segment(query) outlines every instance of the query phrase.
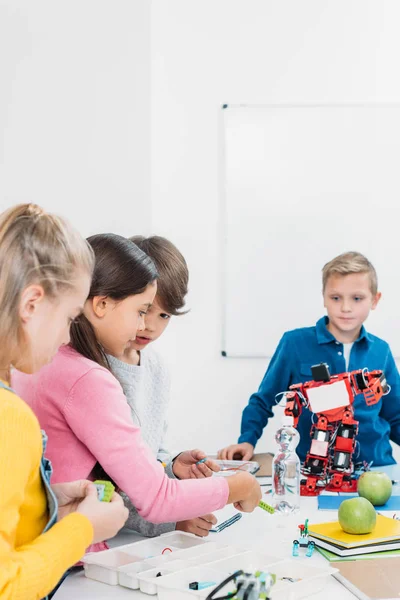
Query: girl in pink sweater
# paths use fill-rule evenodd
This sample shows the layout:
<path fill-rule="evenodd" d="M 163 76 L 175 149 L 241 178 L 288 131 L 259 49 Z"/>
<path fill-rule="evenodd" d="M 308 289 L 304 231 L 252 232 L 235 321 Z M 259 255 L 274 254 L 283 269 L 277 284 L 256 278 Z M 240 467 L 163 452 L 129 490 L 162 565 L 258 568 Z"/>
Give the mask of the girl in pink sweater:
<path fill-rule="evenodd" d="M 197 471 L 196 462 L 205 455 L 198 452 L 185 452 L 177 457 L 177 474 L 183 481 L 167 478 L 163 468 L 143 441 L 138 427 L 133 423 L 129 407 L 119 383 L 110 371 L 106 355 L 121 356 L 135 339 L 137 332 L 145 329 L 145 315 L 154 298 L 157 288 L 157 272 L 151 259 L 129 240 L 114 234 L 102 234 L 88 239 L 95 253 L 95 268 L 91 288 L 83 313 L 71 327 L 71 344 L 61 348 L 52 362 L 33 375 L 17 373 L 13 376 L 13 386 L 32 408 L 49 437 L 47 454 L 53 465 L 55 482 L 90 477 L 98 462 L 109 476 L 129 497 L 141 516 L 155 523 L 186 520 L 209 513 L 233 502 L 239 510 L 253 511 L 261 497 L 260 486 L 250 474 L 242 472 L 230 478 L 192 478 Z M 207 466 L 201 466 L 205 475 L 212 474 Z"/>

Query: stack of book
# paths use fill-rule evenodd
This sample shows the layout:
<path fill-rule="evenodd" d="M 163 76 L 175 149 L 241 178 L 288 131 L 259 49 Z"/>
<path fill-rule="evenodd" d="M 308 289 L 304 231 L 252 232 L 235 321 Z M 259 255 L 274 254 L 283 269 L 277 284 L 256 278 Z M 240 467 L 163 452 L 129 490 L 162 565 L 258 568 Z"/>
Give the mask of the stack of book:
<path fill-rule="evenodd" d="M 330 561 L 341 560 L 348 558 L 354 560 L 362 558 L 385 557 L 391 556 L 394 557 L 400 555 L 400 521 L 387 517 L 378 514 L 375 529 L 370 534 L 355 535 L 344 532 L 338 521 L 311 525 L 309 525 L 309 539 L 313 541 L 321 553 Z"/>

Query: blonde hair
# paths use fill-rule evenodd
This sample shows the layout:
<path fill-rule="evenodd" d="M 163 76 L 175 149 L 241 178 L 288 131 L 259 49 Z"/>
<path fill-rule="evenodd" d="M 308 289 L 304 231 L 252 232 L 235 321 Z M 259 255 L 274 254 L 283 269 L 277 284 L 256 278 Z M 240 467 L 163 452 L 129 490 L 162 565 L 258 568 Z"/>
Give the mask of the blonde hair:
<path fill-rule="evenodd" d="M 373 295 L 377 294 L 378 288 L 378 283 L 376 270 L 370 261 L 362 254 L 358 252 L 352 251 L 341 254 L 325 264 L 322 270 L 323 292 L 325 291 L 326 285 L 329 278 L 333 275 L 341 275 L 343 276 L 358 273 L 368 273 L 370 280 L 370 288 Z"/>
<path fill-rule="evenodd" d="M 87 242 L 62 218 L 45 212 L 42 208 L 34 204 L 19 204 L 0 214 L 0 369 L 8 369 L 12 360 L 20 350 L 23 342 L 19 316 L 19 306 L 22 293 L 27 286 L 40 283 L 48 297 L 55 298 L 66 288 L 74 286 L 75 270 L 79 269 L 91 275 L 94 263 L 93 254 Z"/>

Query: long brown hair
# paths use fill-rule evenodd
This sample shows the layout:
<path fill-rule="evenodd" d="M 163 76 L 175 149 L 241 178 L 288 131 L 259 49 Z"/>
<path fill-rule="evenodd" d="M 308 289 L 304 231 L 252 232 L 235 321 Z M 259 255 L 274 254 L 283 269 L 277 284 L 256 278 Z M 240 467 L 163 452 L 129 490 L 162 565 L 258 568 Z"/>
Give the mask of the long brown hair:
<path fill-rule="evenodd" d="M 19 315 L 19 306 L 22 292 L 28 285 L 37 284 L 42 286 L 46 295 L 50 298 L 55 298 L 67 288 L 73 287 L 77 271 L 85 271 L 91 276 L 94 262 L 93 254 L 89 246 L 76 230 L 60 217 L 45 212 L 40 206 L 33 204 L 20 204 L 9 209 L 0 215 L 0 350 L 0 368 L 6 372 L 18 353 L 30 351 L 23 337 Z"/>
<path fill-rule="evenodd" d="M 157 279 L 158 273 L 153 261 L 130 240 L 119 235 L 107 233 L 91 236 L 87 240 L 93 250 L 95 258 L 95 266 L 90 290 L 88 298 L 92 298 L 96 296 L 106 296 L 118 301 L 143 292 L 149 284 Z M 70 345 L 77 351 L 84 356 L 104 367 L 110 369 L 105 351 L 97 339 L 94 328 L 85 315 L 81 315 L 71 326 L 71 338 Z"/>

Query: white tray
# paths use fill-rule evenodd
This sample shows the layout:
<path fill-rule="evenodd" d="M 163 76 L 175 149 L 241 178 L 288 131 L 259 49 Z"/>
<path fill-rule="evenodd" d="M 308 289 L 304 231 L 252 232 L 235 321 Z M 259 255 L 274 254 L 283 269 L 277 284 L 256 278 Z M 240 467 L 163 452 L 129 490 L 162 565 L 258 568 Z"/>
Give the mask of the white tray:
<path fill-rule="evenodd" d="M 187 549 L 174 551 L 165 555 L 143 560 L 135 563 L 131 563 L 118 568 L 118 582 L 121 586 L 136 589 L 140 588 L 139 574 L 155 567 L 160 567 L 165 566 L 165 563 L 179 559 L 185 560 L 191 565 L 202 564 L 211 560 L 224 558 L 233 554 L 238 553 L 236 547 L 232 547 L 213 542 L 207 542 L 207 544 L 200 544 Z"/>
<path fill-rule="evenodd" d="M 289 559 L 275 564 L 271 569 L 275 574 L 277 578 L 276 583 L 272 589 L 271 596 L 273 600 L 297 600 L 303 598 L 307 598 L 323 590 L 328 581 L 330 576 L 338 571 L 338 569 L 327 567 L 315 567 L 306 560 Z M 300 581 L 293 583 L 280 579 L 284 577 L 300 578 Z"/>
<path fill-rule="evenodd" d="M 148 569 L 155 565 L 147 563 L 143 565 L 144 562 L 152 559 L 156 559 L 155 564 L 162 558 L 162 562 L 184 550 L 189 551 L 206 543 L 204 540 L 191 534 L 183 532 L 171 532 L 155 538 L 121 546 L 117 548 L 100 552 L 90 553 L 84 556 L 83 560 L 86 577 L 111 585 L 116 585 L 121 582 L 119 580 L 119 571 L 121 567 L 128 566 L 133 567 L 133 572 Z M 133 589 L 137 589 L 140 585 L 136 582 Z"/>
<path fill-rule="evenodd" d="M 140 573 L 138 574 L 139 586 L 141 591 L 147 594 L 154 595 L 157 593 L 159 579 L 168 575 L 187 568 L 191 566 L 189 562 L 181 559 L 177 559 L 166 562 L 162 565 Z"/>
<path fill-rule="evenodd" d="M 216 563 L 185 569 L 164 577 L 160 577 L 157 583 L 158 600 L 203 600 L 214 589 L 214 585 L 198 591 L 189 589 L 189 584 L 195 581 L 212 582 L 216 585 L 225 579 L 231 573 L 213 567 Z M 228 585 L 224 590 L 225 594 L 236 588 Z"/>
<path fill-rule="evenodd" d="M 257 570 L 257 564 L 264 570 L 275 574 L 277 580 L 271 591 L 271 600 L 298 600 L 309 597 L 323 589 L 329 578 L 338 569 L 327 568 L 317 568 L 304 561 L 295 559 L 275 561 L 270 564 L 263 562 L 258 562 L 256 553 L 249 552 L 226 559 L 189 569 L 185 569 L 164 577 L 160 577 L 157 583 L 158 591 L 158 600 L 204 600 L 213 588 L 209 587 L 203 590 L 193 591 L 189 589 L 189 583 L 193 581 L 214 581 L 218 584 L 239 568 L 246 570 L 246 564 L 253 570 Z M 231 582 L 221 591 L 220 595 L 225 595 L 235 590 L 235 584 Z M 300 577 L 299 581 L 291 582 L 281 577 L 296 579 Z"/>
<path fill-rule="evenodd" d="M 186 550 L 179 553 L 175 553 L 175 557 L 182 557 L 177 559 L 168 561 L 149 570 L 138 573 L 137 577 L 141 591 L 148 594 L 156 594 L 158 586 L 162 578 L 167 575 L 191 567 L 202 565 L 214 566 L 211 563 L 217 560 L 224 559 L 246 551 L 233 546 L 227 546 L 222 548 L 195 556 L 188 558 Z"/>
<path fill-rule="evenodd" d="M 211 565 L 218 570 L 227 570 L 232 573 L 240 569 L 252 573 L 259 571 L 268 571 L 276 574 L 276 582 L 271 591 L 271 596 L 272 600 L 293 600 L 307 597 L 322 590 L 327 580 L 337 569 L 326 567 L 316 567 L 312 565 L 308 559 L 278 559 L 259 552 L 249 551 L 240 555 L 216 561 Z M 291 582 L 284 578 L 300 579 L 299 581 Z"/>
<path fill-rule="evenodd" d="M 155 538 L 122 546 L 111 550 L 86 555 L 83 559 L 86 577 L 111 585 L 120 585 L 152 595 L 158 594 L 158 600 L 204 600 L 211 591 L 213 586 L 200 590 L 190 590 L 189 585 L 192 581 L 213 582 L 217 585 L 234 572 L 240 569 L 252 573 L 256 571 L 268 571 L 275 574 L 277 579 L 271 594 L 272 600 L 297 600 L 308 597 L 322 590 L 329 578 L 337 569 L 326 567 L 315 567 L 309 559 L 278 559 L 265 553 L 248 550 L 233 546 L 210 542 L 184 532 L 172 532 Z M 232 582 L 220 591 L 225 595 L 235 589 L 235 583 Z M 173 552 L 161 553 L 165 548 L 170 548 Z M 292 582 L 284 578 L 291 578 L 298 581 Z"/>
<path fill-rule="evenodd" d="M 258 571 L 264 571 L 272 565 L 283 560 L 272 556 L 265 553 L 248 550 L 235 555 L 231 555 L 231 557 L 225 557 L 213 562 L 213 568 L 221 570 L 226 570 L 230 573 L 240 570 L 250 573 Z"/>

